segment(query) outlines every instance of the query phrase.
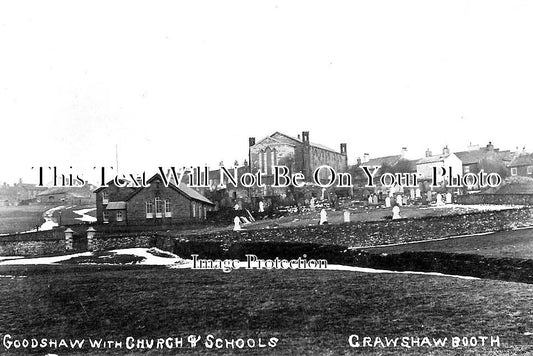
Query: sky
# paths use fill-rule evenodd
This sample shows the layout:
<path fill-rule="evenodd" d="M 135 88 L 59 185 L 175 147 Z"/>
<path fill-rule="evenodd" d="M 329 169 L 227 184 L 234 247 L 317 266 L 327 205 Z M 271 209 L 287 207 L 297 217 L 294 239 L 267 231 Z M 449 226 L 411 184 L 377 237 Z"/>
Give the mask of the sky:
<path fill-rule="evenodd" d="M 366 152 L 372 157 L 397 154 L 406 146 L 411 158 L 422 157 L 427 148 L 439 153 L 446 144 L 453 151 L 465 150 L 470 143 L 484 145 L 491 141 L 501 149 L 532 148 L 530 124 L 533 114 L 533 3 L 526 1 L 378 1 L 215 1 L 85 1 L 26 1 L 0 2 L 0 182 L 39 182 L 36 167 L 57 166 L 60 172 L 80 174 L 90 181 L 96 174 L 92 167 L 115 166 L 117 146 L 120 173 L 153 172 L 158 166 L 227 165 L 247 158 L 249 137 L 261 138 L 278 131 L 295 136 L 309 130 L 310 140 L 338 150 L 340 142 L 347 142 L 350 164 Z"/>

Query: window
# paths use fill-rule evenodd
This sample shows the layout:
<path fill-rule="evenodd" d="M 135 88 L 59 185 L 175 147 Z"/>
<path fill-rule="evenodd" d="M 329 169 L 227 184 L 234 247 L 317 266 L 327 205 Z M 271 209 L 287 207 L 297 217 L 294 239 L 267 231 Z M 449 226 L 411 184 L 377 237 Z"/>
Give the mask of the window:
<path fill-rule="evenodd" d="M 192 206 L 192 216 L 195 217 L 196 217 L 196 205 L 193 201 Z"/>
<path fill-rule="evenodd" d="M 108 204 L 109 200 L 109 195 L 107 191 L 103 191 L 102 194 L 102 203 L 104 204 Z"/>
<path fill-rule="evenodd" d="M 516 167 L 512 167 L 511 170 L 511 174 L 512 176 L 516 176 L 517 174 L 517 169 Z"/>
<path fill-rule="evenodd" d="M 123 212 L 122 210 L 117 210 L 116 215 L 116 221 L 118 222 L 123 221 L 124 217 Z"/>
<path fill-rule="evenodd" d="M 108 223 L 109 221 L 109 212 L 106 210 L 104 210 L 103 213 L 103 221 L 104 223 Z"/>
<path fill-rule="evenodd" d="M 154 207 L 153 202 L 149 201 L 147 202 L 146 203 L 146 218 L 153 218 L 154 216 Z"/>
<path fill-rule="evenodd" d="M 165 213 L 165 217 L 172 217 L 171 207 L 170 204 L 170 200 L 166 200 L 164 201 Z"/>
<path fill-rule="evenodd" d="M 533 166 L 528 166 L 527 169 L 527 174 L 533 174 Z"/>
<path fill-rule="evenodd" d="M 205 205 L 203 208 L 203 214 L 205 220 L 206 218 L 206 212 L 207 210 Z"/>
<path fill-rule="evenodd" d="M 470 166 L 466 165 L 465 167 L 464 165 L 464 172 L 465 174 L 470 172 Z"/>
<path fill-rule="evenodd" d="M 156 218 L 161 218 L 163 215 L 163 208 L 161 199 L 158 197 L 156 197 L 155 200 L 155 206 Z"/>

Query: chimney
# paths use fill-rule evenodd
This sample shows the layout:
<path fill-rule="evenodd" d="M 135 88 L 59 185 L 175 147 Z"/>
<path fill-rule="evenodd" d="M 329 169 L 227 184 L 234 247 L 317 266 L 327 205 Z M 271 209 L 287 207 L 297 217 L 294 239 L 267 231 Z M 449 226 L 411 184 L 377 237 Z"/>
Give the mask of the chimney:
<path fill-rule="evenodd" d="M 431 149 L 430 151 L 429 148 L 428 148 L 425 153 L 425 157 L 431 157 L 432 155 Z"/>
<path fill-rule="evenodd" d="M 363 158 L 363 163 L 367 163 L 369 160 L 369 153 L 364 153 Z"/>
<path fill-rule="evenodd" d="M 249 137 L 249 145 L 250 147 L 255 145 L 255 137 Z"/>
<path fill-rule="evenodd" d="M 490 140 L 486 147 L 487 151 L 493 151 L 494 149 L 494 147 L 491 141 Z"/>
<path fill-rule="evenodd" d="M 360 156 L 359 158 L 358 156 L 357 161 L 357 166 L 360 166 L 362 161 Z"/>
<path fill-rule="evenodd" d="M 405 158 L 405 157 L 407 153 L 407 147 L 402 147 L 401 153 L 401 157 L 404 158 Z"/>
<path fill-rule="evenodd" d="M 340 146 L 340 153 L 344 155 L 348 154 L 347 153 L 347 147 L 346 143 L 341 143 Z"/>
<path fill-rule="evenodd" d="M 303 131 L 302 134 L 302 142 L 305 144 L 309 144 L 309 131 Z"/>
<path fill-rule="evenodd" d="M 443 155 L 449 155 L 450 153 L 448 146 L 446 146 L 448 145 L 444 146 L 443 151 L 442 150 Z"/>
<path fill-rule="evenodd" d="M 298 140 L 301 140 L 301 136 L 299 133 L 297 136 Z"/>

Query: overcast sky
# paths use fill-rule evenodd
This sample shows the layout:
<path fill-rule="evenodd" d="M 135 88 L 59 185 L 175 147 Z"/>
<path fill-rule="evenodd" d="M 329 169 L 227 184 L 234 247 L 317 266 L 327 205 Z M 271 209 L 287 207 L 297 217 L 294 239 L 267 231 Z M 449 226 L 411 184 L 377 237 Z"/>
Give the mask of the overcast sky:
<path fill-rule="evenodd" d="M 0 3 L 0 182 L 19 180 L 37 182 L 38 175 L 30 167 L 55 165 L 91 177 L 90 167 L 115 164 L 115 144 L 119 149 L 119 165 L 122 172 L 150 171 L 158 166 L 215 165 L 222 160 L 227 164 L 247 158 L 248 136 L 260 138 L 277 131 L 297 136 L 303 130 L 310 131 L 310 140 L 338 149 L 341 142 L 347 142 L 350 163 L 367 151 L 373 157 L 398 153 L 405 145 L 413 158 L 423 156 L 426 147 L 439 152 L 445 144 L 453 151 L 465 150 L 470 142 L 484 145 L 490 140 L 501 149 L 532 148 L 530 127 L 533 116 L 533 3 L 526 1 L 309 1 L 216 1 L 101 1 L 74 2 L 70 1 L 17 1 Z"/>

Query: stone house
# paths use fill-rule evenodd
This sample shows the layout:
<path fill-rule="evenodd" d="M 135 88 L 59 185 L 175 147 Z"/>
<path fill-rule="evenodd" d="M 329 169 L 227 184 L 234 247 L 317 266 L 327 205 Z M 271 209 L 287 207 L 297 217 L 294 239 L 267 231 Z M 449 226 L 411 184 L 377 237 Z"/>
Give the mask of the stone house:
<path fill-rule="evenodd" d="M 513 159 L 509 165 L 511 176 L 533 177 L 533 154 L 528 154 L 523 152 L 523 153 Z"/>
<path fill-rule="evenodd" d="M 434 168 L 444 168 L 447 172 L 452 171 L 454 177 L 458 175 L 462 177 L 462 162 L 455 154 L 450 152 L 449 148 L 447 146 L 443 148 L 442 154 L 436 155 L 432 155 L 431 151 L 427 150 L 426 153 L 426 157 L 419 159 L 416 163 L 416 167 L 418 178 L 422 180 L 432 180 Z M 437 169 L 437 183 L 441 183 L 445 178 L 441 176 L 441 170 Z"/>
<path fill-rule="evenodd" d="M 112 182 L 108 183 L 108 187 L 101 187 L 95 190 L 96 196 L 97 222 L 101 224 L 107 223 L 117 225 L 168 225 L 186 222 L 206 220 L 207 210 L 211 210 L 214 204 L 209 200 L 183 182 L 178 186 L 172 181 L 166 186 L 158 173 L 147 181 L 148 187 L 119 187 Z M 120 185 L 125 185 L 126 181 L 119 181 Z"/>

